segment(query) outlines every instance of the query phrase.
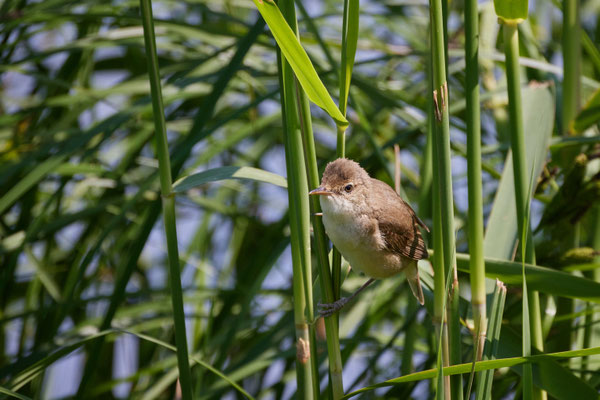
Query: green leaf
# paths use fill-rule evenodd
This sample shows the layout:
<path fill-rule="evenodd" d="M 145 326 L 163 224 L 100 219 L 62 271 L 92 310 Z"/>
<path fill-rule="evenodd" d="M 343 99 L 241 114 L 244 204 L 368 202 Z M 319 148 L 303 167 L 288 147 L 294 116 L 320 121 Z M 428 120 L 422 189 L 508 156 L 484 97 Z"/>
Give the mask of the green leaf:
<path fill-rule="evenodd" d="M 572 128 L 575 132 L 580 133 L 584 131 L 591 126 L 596 123 L 600 122 L 600 89 L 598 89 L 591 97 L 584 107 L 582 109 L 573 122 Z"/>
<path fill-rule="evenodd" d="M 173 193 L 181 193 L 200 185 L 210 182 L 218 181 L 228 179 L 245 179 L 274 184 L 281 187 L 287 188 L 287 182 L 285 178 L 279 175 L 260 169 L 249 167 L 227 166 L 208 170 L 181 178 L 173 184 Z"/>
<path fill-rule="evenodd" d="M 109 172 L 106 168 L 99 164 L 87 163 L 81 163 L 77 164 L 71 163 L 63 163 L 55 169 L 55 173 L 65 176 L 69 176 L 78 174 L 101 175 Z"/>
<path fill-rule="evenodd" d="M 212 372 L 212 373 L 216 375 L 233 387 L 239 392 L 249 399 L 253 399 L 253 397 L 248 393 L 233 380 L 229 378 L 229 377 L 200 358 L 199 355 L 193 354 L 188 358 L 192 361 Z M 126 333 L 137 336 L 139 338 L 156 344 L 162 347 L 177 353 L 176 347 L 170 344 L 145 334 L 135 332 L 123 331 Z"/>
<path fill-rule="evenodd" d="M 0 386 L 0 393 L 5 394 L 9 396 L 23 400 L 31 400 L 31 398 L 20 394 Z"/>
<path fill-rule="evenodd" d="M 527 357 L 513 357 L 477 362 L 474 369 L 476 372 L 480 371 L 510 367 L 516 366 L 529 363 L 543 363 L 547 361 L 554 361 L 562 359 L 576 358 L 581 357 L 600 354 L 600 346 L 592 348 L 545 354 L 540 354 Z M 368 386 L 350 393 L 342 398 L 347 399 L 362 393 L 382 387 L 392 386 L 396 384 L 408 382 L 420 381 L 437 377 L 437 369 L 431 369 L 419 372 L 388 380 L 383 382 Z M 472 363 L 465 363 L 457 365 L 442 368 L 445 376 L 469 373 L 472 367 Z M 503 331 L 502 336 L 506 336 Z"/>
<path fill-rule="evenodd" d="M 565 272 L 540 266 L 536 266 L 529 264 L 524 264 L 527 277 L 527 285 L 529 289 L 565 297 L 579 299 L 596 303 L 600 303 L 600 283 L 592 280 L 575 276 Z M 522 266 L 520 262 L 515 262 L 493 258 L 485 257 L 486 271 L 487 278 L 496 278 L 508 285 L 522 285 Z M 457 265 L 460 270 L 467 272 L 469 271 L 469 254 L 457 254 Z"/>
<path fill-rule="evenodd" d="M 506 288 L 503 282 L 497 280 L 496 282 L 488 326 L 483 355 L 483 360 L 496 359 L 500 342 L 502 319 L 506 297 Z M 493 371 L 489 370 L 478 375 L 477 385 L 476 400 L 482 400 L 490 398 L 491 394 L 493 379 Z M 470 399 L 470 395 L 465 398 Z"/>
<path fill-rule="evenodd" d="M 541 354 L 534 347 L 533 352 L 538 354 L 528 357 L 541 361 L 532 365 L 533 379 L 534 385 L 548 392 L 548 394 L 554 398 L 562 400 L 583 399 L 597 399 L 599 394 L 587 383 L 579 378 L 568 368 L 559 363 L 561 357 L 554 357 L 554 354 Z M 521 338 L 519 332 L 507 326 L 503 326 L 502 329 L 498 356 L 506 359 L 521 353 Z M 592 348 L 588 349 L 582 349 L 566 352 L 577 357 L 585 357 L 588 352 L 596 354 L 599 348 Z M 523 370 L 521 365 L 515 364 L 510 366 L 512 370 L 521 375 Z"/>
<path fill-rule="evenodd" d="M 506 23 L 519 23 L 528 18 L 528 0 L 494 0 L 494 5 L 496 13 L 501 20 Z"/>
<path fill-rule="evenodd" d="M 342 46 L 340 78 L 340 97 L 341 111 L 345 116 L 350 85 L 357 47 L 359 24 L 359 0 L 344 0 L 344 10 Z"/>
<path fill-rule="evenodd" d="M 515 194 L 512 154 L 509 154 L 506 159 L 504 168 L 488 221 L 484 242 L 484 254 L 488 257 L 503 259 L 512 259 L 518 229 L 516 213 Z M 534 170 L 533 176 L 539 176 L 543 165 L 546 159 L 546 154 L 554 123 L 554 113 L 555 107 L 553 97 L 548 88 L 541 87 L 530 87 L 522 89 L 523 101 L 523 115 L 528 117 L 524 120 L 525 143 L 526 163 L 526 171 Z"/>
<path fill-rule="evenodd" d="M 306 52 L 302 47 L 297 37 L 285 20 L 279 9 L 272 0 L 253 0 L 256 6 L 268 25 L 273 35 L 283 54 L 293 70 L 297 78 L 311 101 L 320 107 L 332 117 L 339 126 L 347 126 L 348 122 L 342 114 L 324 86 Z"/>

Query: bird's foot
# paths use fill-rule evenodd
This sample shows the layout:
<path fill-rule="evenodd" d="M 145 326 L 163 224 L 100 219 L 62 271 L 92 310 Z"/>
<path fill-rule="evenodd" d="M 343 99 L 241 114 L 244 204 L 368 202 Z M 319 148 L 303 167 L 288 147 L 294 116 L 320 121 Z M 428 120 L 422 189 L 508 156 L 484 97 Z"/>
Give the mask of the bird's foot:
<path fill-rule="evenodd" d="M 332 303 L 318 303 L 317 308 L 318 312 L 321 317 L 329 317 L 341 310 L 349 301 L 351 299 L 344 297 Z"/>

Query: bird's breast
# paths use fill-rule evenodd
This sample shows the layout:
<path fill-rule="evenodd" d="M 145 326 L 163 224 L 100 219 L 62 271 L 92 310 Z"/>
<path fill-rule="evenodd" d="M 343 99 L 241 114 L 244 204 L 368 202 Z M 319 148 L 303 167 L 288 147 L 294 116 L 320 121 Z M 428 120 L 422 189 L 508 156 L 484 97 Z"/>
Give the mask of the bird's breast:
<path fill-rule="evenodd" d="M 399 273 L 403 266 L 401 257 L 387 250 L 379 230 L 377 220 L 363 213 L 340 212 L 341 207 L 330 200 L 322 198 L 321 205 L 323 213 L 323 221 L 327 234 L 335 246 L 349 263 L 353 269 L 374 278 L 383 278 Z"/>

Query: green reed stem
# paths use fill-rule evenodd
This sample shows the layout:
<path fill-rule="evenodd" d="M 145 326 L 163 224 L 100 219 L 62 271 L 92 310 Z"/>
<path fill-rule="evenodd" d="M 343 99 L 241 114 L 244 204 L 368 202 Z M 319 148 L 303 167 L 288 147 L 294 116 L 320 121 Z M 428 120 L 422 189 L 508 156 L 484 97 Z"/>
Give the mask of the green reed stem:
<path fill-rule="evenodd" d="M 170 160 L 161 87 L 151 4 L 151 0 L 140 0 L 145 45 L 148 65 L 155 129 L 155 140 L 159 165 L 159 170 L 164 222 L 167 245 L 169 268 L 169 276 L 174 322 L 175 336 L 181 393 L 183 399 L 192 400 L 192 390 L 190 366 L 188 354 L 184 310 L 179 261 L 176 225 L 175 198 L 172 192 L 172 181 Z"/>
<path fill-rule="evenodd" d="M 481 133 L 479 88 L 479 64 L 478 60 L 479 48 L 479 26 L 477 0 L 465 0 L 465 47 L 466 69 L 465 96 L 466 94 L 467 156 L 468 191 L 468 232 L 469 240 L 471 293 L 474 325 L 475 331 L 479 333 L 475 343 L 478 351 L 474 358 L 479 362 L 483 351 L 487 328 L 486 305 L 485 268 L 483 242 L 483 214 L 481 160 Z"/>
<path fill-rule="evenodd" d="M 448 106 L 448 86 L 446 74 L 446 55 L 444 33 L 444 21 L 442 0 L 430 0 L 430 12 L 432 37 L 433 97 L 435 122 L 434 141 L 434 158 L 437 162 L 437 169 L 434 164 L 434 170 L 438 172 L 437 187 L 438 193 L 434 188 L 434 198 L 438 198 L 437 204 L 441 219 L 441 234 L 443 254 L 443 265 L 449 280 L 455 277 L 451 286 L 454 292 L 458 290 L 458 283 L 456 279 L 456 269 L 454 225 L 454 211 L 452 187 L 449 117 Z M 452 353 L 452 362 L 460 362 L 460 340 L 456 340 L 460 332 L 454 331 L 453 346 L 449 349 Z M 459 378 L 455 382 L 456 389 L 454 395 L 458 397 L 462 390 L 461 382 Z M 434 288 L 438 297 L 441 290 L 444 296 L 446 292 L 446 286 Z M 450 394 L 449 383 L 445 382 L 444 394 L 447 399 Z M 458 309 L 451 306 L 450 308 L 453 320 L 459 317 L 455 313 Z M 439 228 L 439 223 L 437 228 L 434 220 L 434 231 Z M 450 298 L 457 298 L 450 292 Z M 445 308 L 445 298 L 441 309 Z M 436 206 L 434 202 L 434 213 L 436 213 Z M 440 307 L 437 300 L 436 306 Z M 439 233 L 434 232 L 434 236 Z M 442 309 L 442 317 L 444 313 Z"/>
<path fill-rule="evenodd" d="M 565 135 L 574 134 L 571 130 L 571 126 L 580 108 L 581 78 L 581 34 L 579 20 L 579 0 L 563 0 L 563 24 L 562 47 L 564 75 L 563 73 L 562 96 L 561 133 Z M 555 348 L 562 350 L 571 350 L 573 335 L 572 328 L 574 321 L 570 318 L 566 318 L 555 326 L 561 333 L 555 342 Z M 562 317 L 570 315 L 574 312 L 574 301 L 570 299 L 560 297 L 556 299 L 557 304 L 556 317 Z M 567 155 L 563 155 L 563 159 L 570 159 L 570 154 L 575 155 L 573 151 L 567 151 Z M 575 227 L 575 232 L 579 232 L 578 223 Z M 574 248 L 580 245 L 575 243 Z"/>
<path fill-rule="evenodd" d="M 526 212 L 528 201 L 528 174 L 526 166 L 520 78 L 518 27 L 517 21 L 504 21 L 503 25 L 509 105 L 511 148 L 513 155 L 514 178 L 515 184 L 515 196 L 520 239 L 525 237 L 526 243 L 520 243 L 525 246 L 524 259 L 526 263 L 535 264 L 535 254 L 532 236 Z M 542 352 L 544 347 L 539 299 L 539 295 L 537 291 L 524 292 L 524 297 L 528 296 L 530 322 L 531 326 L 531 344 Z M 546 397 L 545 393 L 534 387 L 534 398 L 539 399 Z"/>
<path fill-rule="evenodd" d="M 446 294 L 443 236 L 440 185 L 440 177 L 437 173 L 432 176 L 432 205 L 433 229 L 432 233 L 433 239 L 434 257 L 433 261 L 434 275 L 434 291 L 433 320 L 435 325 L 437 341 L 438 342 L 437 367 L 440 372 L 442 367 L 449 365 L 448 334 L 445 311 L 444 313 Z M 432 121 L 432 152 L 434 156 L 432 158 L 432 169 L 438 172 L 441 167 L 439 158 L 437 157 L 439 144 L 436 138 L 438 126 L 435 122 L 436 114 L 432 96 L 431 106 L 427 117 Z M 437 399 L 450 398 L 450 378 L 438 373 L 437 384 Z M 432 57 L 430 57 L 429 63 L 431 67 L 430 92 L 433 93 L 433 66 Z"/>
<path fill-rule="evenodd" d="M 310 209 L 308 195 L 309 190 L 305 164 L 305 158 L 301 130 L 306 121 L 301 119 L 300 109 L 301 105 L 297 90 L 301 90 L 289 63 L 279 55 L 280 76 L 283 120 L 284 126 L 284 142 L 288 183 L 288 195 L 290 215 L 291 245 L 292 255 L 294 316 L 296 336 L 296 358 L 298 397 L 305 399 L 318 398 L 320 394 L 315 342 L 311 260 L 310 245 Z M 293 31 L 297 33 L 297 22 L 293 0 L 282 0 L 279 4 L 282 14 Z"/>
<path fill-rule="evenodd" d="M 286 165 L 288 180 L 288 188 L 293 276 L 293 301 L 297 354 L 296 360 L 298 397 L 310 399 L 319 396 L 314 391 L 313 382 L 319 380 L 312 376 L 314 372 L 311 366 L 311 352 L 309 324 L 312 320 L 307 318 L 308 309 L 305 286 L 312 286 L 310 281 L 306 282 L 304 270 L 310 259 L 303 255 L 303 248 L 310 248 L 304 237 L 302 226 L 304 218 L 300 215 L 302 207 L 303 195 L 298 186 L 303 186 L 297 170 L 301 165 L 304 170 L 304 161 L 298 154 L 301 143 L 297 121 L 294 96 L 295 86 L 293 71 L 287 62 L 280 57 L 280 72 L 282 84 L 282 113 L 284 121 L 284 143 L 286 158 Z M 302 169 L 302 173 L 306 184 L 306 175 Z M 308 197 L 308 184 L 304 192 Z"/>
<path fill-rule="evenodd" d="M 328 255 L 328 241 L 321 217 L 314 215 L 321 211 L 318 196 L 311 196 L 312 224 L 317 253 L 321 292 L 321 297 L 325 303 L 333 303 L 335 300 Z M 300 118 L 303 143 L 306 159 L 308 183 L 311 189 L 319 186 L 319 178 L 309 101 L 301 87 L 297 85 L 297 96 L 300 107 Z M 329 362 L 329 371 L 331 380 L 333 400 L 339 399 L 344 396 L 342 373 L 342 366 L 337 319 L 336 315 L 325 318 L 326 337 Z"/>
<path fill-rule="evenodd" d="M 341 254 L 334 248 L 333 253 L 332 270 L 329 269 L 328 247 L 328 240 L 320 217 L 313 216 L 313 228 L 317 252 L 317 258 L 321 283 L 321 296 L 324 302 L 331 303 L 340 298 L 341 272 Z M 343 396 L 342 363 L 340 349 L 338 323 L 338 314 L 325 319 L 330 374 L 333 398 L 337 399 Z M 304 144 L 307 161 L 309 186 L 315 189 L 319 184 L 319 178 L 312 126 L 307 123 L 307 129 L 303 129 Z M 313 33 L 330 64 L 334 69 L 338 66 L 329 49 L 321 37 L 317 28 L 305 8 L 302 2 L 298 2 L 297 5 L 307 24 L 309 31 Z M 338 136 L 338 150 L 344 157 L 345 145 L 345 135 L 342 130 Z M 320 212 L 319 199 L 311 196 L 311 202 L 313 213 Z M 309 115 L 308 102 L 302 105 L 301 112 L 305 115 Z"/>

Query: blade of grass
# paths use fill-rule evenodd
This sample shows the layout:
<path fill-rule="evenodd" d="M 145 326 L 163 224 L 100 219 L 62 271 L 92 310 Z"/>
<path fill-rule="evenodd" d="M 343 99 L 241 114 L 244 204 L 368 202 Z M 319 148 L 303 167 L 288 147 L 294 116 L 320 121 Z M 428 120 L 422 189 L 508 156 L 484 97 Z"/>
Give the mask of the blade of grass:
<path fill-rule="evenodd" d="M 308 56 L 298 40 L 295 34 L 275 3 L 274 1 L 265 1 L 253 0 L 257 8 L 270 28 L 273 35 L 286 60 L 290 65 L 303 88 L 310 99 L 330 115 L 339 126 L 347 126 L 348 122 L 342 114 L 327 91 Z"/>
<path fill-rule="evenodd" d="M 527 277 L 527 283 L 530 289 L 550 294 L 597 303 L 600 303 L 600 282 L 580 277 L 554 269 L 526 263 L 525 266 Z M 486 269 L 486 277 L 494 279 L 498 279 L 509 285 L 522 285 L 522 266 L 520 262 L 514 262 L 495 258 L 485 257 Z M 458 267 L 460 271 L 469 272 L 469 254 L 457 254 Z"/>
<path fill-rule="evenodd" d="M 516 214 L 515 192 L 513 158 L 513 154 L 509 153 L 505 160 L 504 167 L 487 225 L 484 243 L 484 252 L 487 257 L 502 258 L 509 260 L 513 258 L 518 231 L 517 219 L 512 217 Z M 554 124 L 554 112 L 555 106 L 553 97 L 548 88 L 544 87 L 528 87 L 523 90 L 523 115 L 527 115 L 524 131 L 528 133 L 525 138 L 526 167 L 528 171 L 535 167 L 535 177 L 541 174 Z"/>
<path fill-rule="evenodd" d="M 4 394 L 8 396 L 22 400 L 32 400 L 31 398 L 26 396 L 10 390 L 6 388 L 0 386 L 0 393 Z"/>
<path fill-rule="evenodd" d="M 492 360 L 496 358 L 500 341 L 502 318 L 506 296 L 506 288 L 502 282 L 497 281 L 495 288 L 490 315 L 488 330 L 489 335 L 485 341 L 485 345 L 482 356 L 484 360 Z M 476 400 L 490 399 L 493 380 L 493 370 L 487 370 L 478 376 L 477 383 Z M 467 395 L 467 400 L 471 397 Z"/>
<path fill-rule="evenodd" d="M 206 183 L 229 179 L 233 179 L 250 180 L 260 182 L 268 183 L 285 188 L 287 188 L 287 182 L 285 178 L 279 175 L 263 170 L 246 166 L 241 167 L 237 166 L 225 166 L 211 169 L 184 177 L 177 180 L 173 185 L 173 193 L 182 193 L 196 187 Z"/>
<path fill-rule="evenodd" d="M 527 228 L 521 229 L 521 256 L 522 274 L 523 290 L 522 313 L 522 356 L 526 357 L 531 355 L 531 335 L 530 320 L 529 297 L 529 292 L 527 288 L 527 283 L 525 263 L 528 242 L 527 237 L 530 224 L 529 220 L 531 199 L 531 189 L 533 186 L 533 173 L 534 169 L 532 167 L 527 191 L 523 225 Z M 526 400 L 532 399 L 534 395 L 533 384 L 533 374 L 531 365 L 523 365 L 523 398 Z"/>
<path fill-rule="evenodd" d="M 548 361 L 576 358 L 593 355 L 600 354 L 600 347 L 576 350 L 544 354 L 534 355 L 527 357 L 514 357 L 497 359 L 477 362 L 474 369 L 476 372 L 516 366 L 527 364 L 541 364 Z M 437 375 L 437 369 L 431 369 L 388 380 L 372 385 L 363 388 L 345 395 L 343 399 L 348 399 L 357 395 L 383 387 L 392 386 L 396 384 L 435 378 Z M 459 365 L 455 365 L 443 368 L 443 374 L 446 376 L 468 373 L 473 369 L 472 363 L 464 363 Z"/>
<path fill-rule="evenodd" d="M 342 46 L 339 81 L 340 97 L 340 102 L 339 106 L 341 114 L 346 116 L 350 85 L 357 47 L 359 26 L 359 0 L 344 0 L 342 32 Z"/>

